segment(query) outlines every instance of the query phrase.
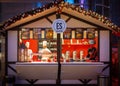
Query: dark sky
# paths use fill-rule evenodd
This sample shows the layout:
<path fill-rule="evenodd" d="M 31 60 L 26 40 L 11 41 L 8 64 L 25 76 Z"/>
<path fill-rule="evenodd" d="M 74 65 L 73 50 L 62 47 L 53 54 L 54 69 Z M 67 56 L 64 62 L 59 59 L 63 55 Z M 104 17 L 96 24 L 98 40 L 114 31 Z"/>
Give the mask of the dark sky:
<path fill-rule="evenodd" d="M 36 1 L 35 3 L 16 3 L 18 4 L 12 3 L 0 3 L 0 22 L 2 22 L 9 19 L 10 18 L 18 14 L 31 10 L 31 9 L 36 7 L 37 3 L 36 5 Z M 120 0 L 110 0 L 110 17 L 113 22 L 119 26 L 120 26 Z"/>
<path fill-rule="evenodd" d="M 120 26 L 120 0 L 112 0 L 110 4 L 111 4 L 111 10 L 110 10 L 112 21 L 119 26 Z"/>

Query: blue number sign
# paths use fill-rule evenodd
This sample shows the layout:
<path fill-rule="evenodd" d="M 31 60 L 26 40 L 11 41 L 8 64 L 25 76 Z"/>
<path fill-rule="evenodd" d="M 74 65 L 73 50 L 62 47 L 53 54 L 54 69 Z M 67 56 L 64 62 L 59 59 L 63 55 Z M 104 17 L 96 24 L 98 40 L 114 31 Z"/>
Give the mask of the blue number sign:
<path fill-rule="evenodd" d="M 61 33 L 65 31 L 66 29 L 66 22 L 62 19 L 57 19 L 53 21 L 52 28 L 56 33 Z"/>

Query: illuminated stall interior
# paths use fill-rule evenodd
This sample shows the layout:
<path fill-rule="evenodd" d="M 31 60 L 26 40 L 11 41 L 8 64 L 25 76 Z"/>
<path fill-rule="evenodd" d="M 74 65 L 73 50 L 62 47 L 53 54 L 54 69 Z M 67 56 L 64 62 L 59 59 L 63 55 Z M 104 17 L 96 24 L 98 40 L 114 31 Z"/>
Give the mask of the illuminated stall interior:
<path fill-rule="evenodd" d="M 19 56 L 18 61 L 33 61 L 33 62 L 37 61 L 41 62 L 44 60 L 41 58 L 44 58 L 45 62 L 56 62 L 57 50 L 57 33 L 56 33 L 51 29 L 53 28 L 21 28 L 21 30 L 19 30 Z M 67 28 L 65 32 L 61 33 L 61 43 L 60 43 L 62 47 L 61 48 L 62 53 L 61 58 L 61 62 L 65 62 L 63 61 L 69 62 L 88 61 L 99 61 L 98 56 L 98 31 L 96 29 L 82 28 Z M 47 45 L 47 47 L 50 51 L 51 52 L 47 51 L 45 53 L 41 52 L 45 45 Z M 31 56 L 27 56 L 27 51 L 26 53 L 27 48 L 32 49 L 31 50 Z M 45 60 L 44 56 L 47 57 L 49 57 Z M 28 47 L 25 45 L 28 43 L 29 43 Z M 44 42 L 47 41 L 47 44 Z M 30 49 L 29 52 L 30 54 Z"/>

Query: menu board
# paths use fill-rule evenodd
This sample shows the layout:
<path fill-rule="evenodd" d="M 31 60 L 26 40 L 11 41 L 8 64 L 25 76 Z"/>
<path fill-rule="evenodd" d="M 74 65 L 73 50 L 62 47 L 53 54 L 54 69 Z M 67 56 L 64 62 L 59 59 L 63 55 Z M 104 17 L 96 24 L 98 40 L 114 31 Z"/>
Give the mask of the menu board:
<path fill-rule="evenodd" d="M 29 39 L 30 37 L 30 30 L 27 28 L 23 29 L 22 28 L 21 37 L 23 39 Z"/>
<path fill-rule="evenodd" d="M 53 30 L 51 29 L 46 29 L 46 37 L 47 39 L 52 38 L 53 38 Z"/>
<path fill-rule="evenodd" d="M 64 33 L 63 34 L 63 38 L 66 39 L 70 39 L 72 34 L 71 31 L 72 33 L 71 29 L 66 29 Z"/>
<path fill-rule="evenodd" d="M 78 39 L 82 39 L 83 37 L 83 30 L 81 29 L 76 29 L 75 34 L 75 38 Z"/>
<path fill-rule="evenodd" d="M 38 29 L 33 29 L 33 37 L 34 39 L 38 39 L 42 38 L 42 31 L 39 27 L 39 29 L 37 28 Z"/>

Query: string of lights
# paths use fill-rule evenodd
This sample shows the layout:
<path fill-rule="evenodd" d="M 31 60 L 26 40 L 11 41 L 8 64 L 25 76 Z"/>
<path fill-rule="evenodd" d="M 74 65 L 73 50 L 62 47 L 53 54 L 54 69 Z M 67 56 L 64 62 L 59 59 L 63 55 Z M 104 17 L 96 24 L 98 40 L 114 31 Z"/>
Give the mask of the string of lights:
<path fill-rule="evenodd" d="M 62 10 L 65 6 L 65 8 L 69 8 L 73 10 L 83 14 L 85 16 L 89 16 L 98 20 L 102 22 L 106 25 L 111 28 L 117 32 L 120 32 L 120 28 L 116 25 L 114 23 L 113 24 L 111 20 L 104 16 L 90 10 L 86 10 L 83 8 L 82 7 L 73 5 L 63 1 L 64 0 L 54 0 L 54 2 L 50 3 L 38 8 L 34 9 L 31 10 L 24 13 L 22 13 L 9 19 L 3 23 L 1 27 L 3 31 L 4 29 L 5 31 L 5 27 L 6 28 L 12 24 L 20 20 L 29 16 L 32 16 L 38 14 L 36 13 L 40 13 L 44 11 L 53 7 L 56 7 L 57 6 L 62 13 Z M 58 9 L 57 10 L 58 12 Z"/>

